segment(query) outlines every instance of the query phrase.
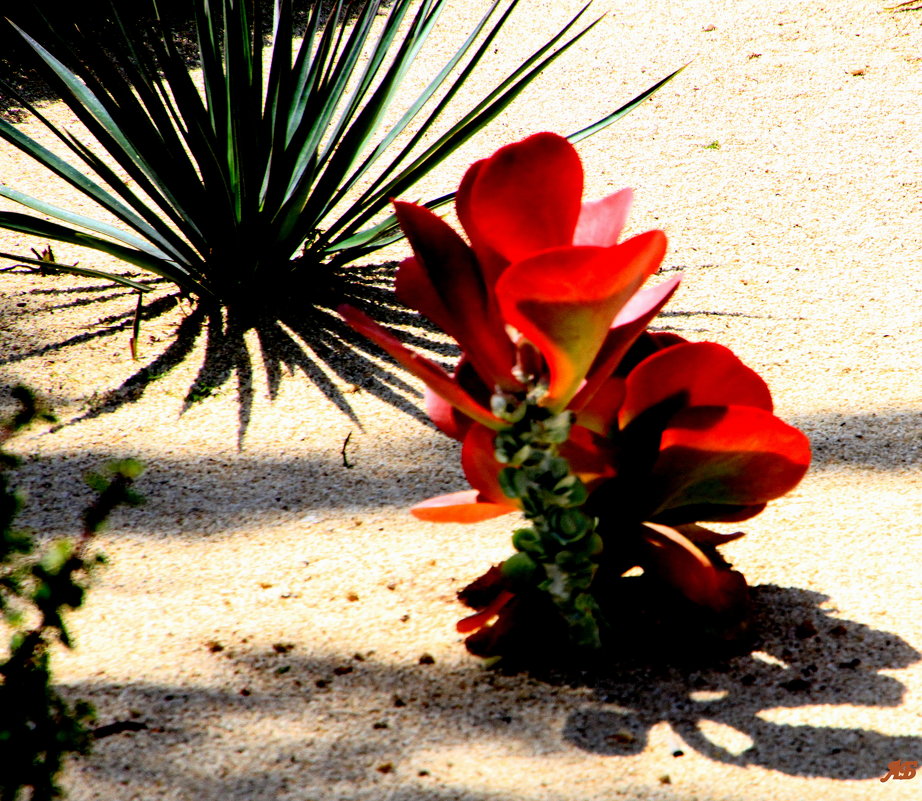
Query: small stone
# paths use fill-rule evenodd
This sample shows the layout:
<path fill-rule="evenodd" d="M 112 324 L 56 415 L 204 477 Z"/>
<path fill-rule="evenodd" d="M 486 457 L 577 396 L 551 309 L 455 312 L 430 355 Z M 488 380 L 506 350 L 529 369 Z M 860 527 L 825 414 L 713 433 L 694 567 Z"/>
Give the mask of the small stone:
<path fill-rule="evenodd" d="M 662 774 L 658 779 L 661 784 L 667 785 L 671 784 L 671 777 L 667 774 Z"/>
<path fill-rule="evenodd" d="M 394 767 L 393 763 L 389 762 L 385 762 L 377 766 L 376 770 L 383 774 L 388 774 L 394 772 Z"/>
<path fill-rule="evenodd" d="M 799 639 L 806 639 L 815 635 L 819 632 L 812 621 L 806 620 L 796 627 L 795 632 L 795 636 Z"/>
<path fill-rule="evenodd" d="M 425 653 L 420 656 L 418 661 L 420 665 L 431 665 L 435 663 L 435 659 L 430 653 Z"/>
<path fill-rule="evenodd" d="M 373 729 L 389 729 L 389 724 L 385 721 L 378 721 L 373 724 Z"/>
<path fill-rule="evenodd" d="M 218 653 L 222 652 L 225 648 L 225 646 L 216 640 L 206 642 L 206 648 L 212 653 Z"/>
<path fill-rule="evenodd" d="M 400 696 L 395 694 L 393 697 L 393 707 L 404 707 L 407 705 L 406 701 L 401 698 Z"/>
<path fill-rule="evenodd" d="M 353 672 L 354 668 L 350 665 L 345 665 L 333 668 L 333 673 L 338 676 L 348 674 Z"/>

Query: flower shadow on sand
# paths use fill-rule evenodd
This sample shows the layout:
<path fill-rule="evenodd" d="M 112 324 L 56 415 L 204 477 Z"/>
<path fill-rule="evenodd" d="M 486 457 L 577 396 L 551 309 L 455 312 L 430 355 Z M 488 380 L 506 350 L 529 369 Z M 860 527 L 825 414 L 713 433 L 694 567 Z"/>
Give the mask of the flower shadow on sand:
<path fill-rule="evenodd" d="M 879 779 L 895 759 L 914 759 L 922 750 L 922 737 L 889 735 L 858 726 L 854 707 L 889 708 L 900 706 L 906 689 L 897 679 L 879 673 L 913 664 L 921 655 L 897 636 L 827 614 L 822 594 L 798 589 L 762 586 L 754 588 L 757 639 L 752 651 L 720 656 L 698 648 L 696 660 L 667 662 L 650 654 L 628 665 L 623 659 L 595 671 L 559 670 L 522 676 L 463 663 L 418 663 L 413 651 L 397 664 L 379 661 L 370 651 L 349 658 L 362 639 L 346 637 L 338 654 L 313 650 L 309 643 L 274 646 L 252 645 L 224 633 L 219 644 L 202 645 L 234 676 L 219 687 L 190 684 L 107 683 L 98 679 L 66 687 L 74 697 L 90 698 L 105 725 L 129 716 L 141 730 L 101 739 L 91 758 L 78 762 L 78 769 L 94 787 L 117 786 L 119 797 L 149 797 L 151 777 L 196 799 L 276 797 L 286 785 L 319 796 L 362 799 L 383 797 L 378 764 L 391 763 L 401 784 L 388 799 L 458 799 L 457 787 L 424 789 L 440 778 L 439 761 L 427 753 L 430 735 L 443 747 L 476 748 L 486 742 L 501 760 L 505 742 L 517 753 L 568 754 L 572 745 L 597 757 L 630 756 L 653 750 L 646 735 L 652 726 L 667 721 L 675 733 L 671 753 L 695 751 L 714 762 L 743 767 L 754 764 L 783 774 L 844 780 Z M 769 723 L 761 717 L 767 709 L 832 706 L 839 720 L 849 720 L 851 727 Z M 734 753 L 715 744 L 700 732 L 707 720 L 747 733 L 753 744 L 747 750 Z M 236 748 L 234 759 L 205 774 L 189 754 L 214 752 Z M 547 730 L 564 705 L 572 710 L 561 730 Z M 691 694 L 709 691 L 720 700 L 696 701 Z M 419 767 L 433 770 L 432 778 L 414 780 Z M 759 652 L 788 664 L 788 668 L 759 658 Z M 250 721 L 264 736 L 253 736 L 243 721 Z M 595 699 L 588 702 L 582 688 L 594 690 Z M 467 799 L 487 798 L 474 791 L 462 795 Z M 278 723 L 278 735 L 265 736 Z"/>
<path fill-rule="evenodd" d="M 765 711 L 817 706 L 899 707 L 906 689 L 899 681 L 878 671 L 906 667 L 922 656 L 897 636 L 832 616 L 823 607 L 826 596 L 806 590 L 763 585 L 753 588 L 753 636 L 745 652 L 714 660 L 695 650 L 666 654 L 661 647 L 638 656 L 631 664 L 569 680 L 593 688 L 598 702 L 569 715 L 563 738 L 583 750 L 610 756 L 638 754 L 646 748 L 649 729 L 665 721 L 674 733 L 673 756 L 692 750 L 718 762 L 741 766 L 755 765 L 793 775 L 862 780 L 885 775 L 889 762 L 922 753 L 922 736 L 891 736 L 869 729 L 772 722 L 762 715 Z M 736 729 L 734 740 L 744 743 L 743 747 L 723 747 L 703 732 L 711 724 Z"/>
<path fill-rule="evenodd" d="M 598 757 L 631 756 L 648 750 L 647 733 L 652 726 L 667 721 L 675 733 L 672 753 L 695 751 L 714 762 L 743 767 L 752 764 L 789 775 L 877 781 L 895 759 L 914 759 L 922 750 L 922 737 L 887 735 L 867 728 L 770 723 L 760 717 L 766 709 L 832 706 L 838 718 L 857 722 L 854 707 L 883 708 L 900 706 L 906 689 L 897 679 L 879 673 L 908 666 L 921 655 L 897 636 L 827 614 L 821 594 L 798 589 L 763 586 L 754 589 L 756 643 L 730 657 L 698 648 L 696 660 L 666 662 L 662 656 L 610 663 L 605 669 L 508 675 L 469 664 L 419 663 L 411 650 L 399 664 L 379 661 L 372 650 L 349 658 L 362 639 L 345 637 L 340 654 L 317 650 L 308 643 L 255 646 L 228 632 L 220 635 L 221 643 L 202 643 L 229 678 L 219 685 L 114 683 L 96 679 L 65 688 L 75 697 L 89 698 L 110 730 L 128 716 L 138 729 L 100 740 L 92 756 L 76 765 L 95 790 L 111 785 L 118 797 L 149 797 L 151 777 L 192 799 L 278 798 L 286 785 L 322 798 L 384 798 L 378 764 L 391 763 L 402 784 L 388 799 L 459 799 L 456 786 L 424 788 L 440 779 L 439 759 L 425 754 L 429 736 L 442 747 L 477 748 L 485 742 L 501 756 L 505 742 L 517 753 L 565 753 L 570 760 L 572 745 Z M 732 754 L 700 733 L 703 721 L 713 721 L 749 734 L 750 749 Z M 234 757 L 205 772 L 190 754 L 232 752 Z M 572 709 L 561 731 L 548 731 L 548 720 L 556 719 L 563 704 Z M 719 700 L 695 701 L 691 693 L 727 693 Z M 420 766 L 433 771 L 433 778 L 413 780 Z M 787 664 L 787 668 L 756 656 L 763 653 Z M 593 688 L 597 699 L 587 703 L 584 688 Z M 487 798 L 474 790 L 463 795 L 467 799 Z"/>

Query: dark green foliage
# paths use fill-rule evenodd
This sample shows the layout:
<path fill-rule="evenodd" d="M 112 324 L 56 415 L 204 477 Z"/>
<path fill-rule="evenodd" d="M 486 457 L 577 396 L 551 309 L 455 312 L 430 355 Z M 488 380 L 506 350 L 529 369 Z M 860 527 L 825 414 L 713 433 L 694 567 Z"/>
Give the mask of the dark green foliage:
<path fill-rule="evenodd" d="M 75 159 L 68 163 L 1 120 L 0 136 L 86 195 L 120 221 L 114 226 L 52 205 L 5 186 L 0 194 L 56 221 L 17 212 L 0 212 L 0 227 L 98 250 L 175 283 L 180 289 L 218 307 L 274 308 L 295 289 L 307 303 L 317 302 L 320 264 L 349 262 L 401 237 L 393 215 L 385 218 L 391 198 L 401 196 L 505 108 L 545 68 L 593 26 L 570 35 L 585 8 L 454 124 L 428 144 L 423 140 L 474 71 L 519 0 L 497 2 L 399 120 L 385 131 L 382 123 L 411 64 L 432 31 L 446 0 L 405 0 L 334 3 L 326 16 L 318 3 L 310 9 L 305 37 L 292 60 L 295 37 L 293 0 L 278 0 L 268 45 L 263 35 L 271 27 L 262 4 L 247 0 L 193 3 L 204 97 L 192 81 L 176 35 L 156 0 L 142 5 L 155 23 L 136 26 L 113 5 L 104 35 L 58 13 L 30 32 L 17 28 L 43 64 L 52 87 L 131 180 L 122 179 L 92 149 L 52 124 L 24 98 L 21 102 L 65 144 Z M 579 139 L 615 120 L 624 108 L 572 135 Z M 373 31 L 379 12 L 384 14 L 381 33 Z M 448 194 L 429 203 L 433 207 L 449 200 Z"/>
<path fill-rule="evenodd" d="M 108 515 L 120 504 L 137 504 L 141 498 L 129 488 L 142 467 L 131 459 L 110 465 L 107 476 L 91 476 L 89 482 L 99 495 L 83 514 L 83 534 L 77 541 L 59 540 L 40 548 L 30 533 L 15 528 L 15 519 L 23 500 L 10 484 L 9 477 L 19 460 L 1 448 L 13 434 L 38 419 L 53 420 L 52 416 L 39 408 L 32 393 L 20 386 L 12 390 L 22 409 L 0 428 L 0 612 L 11 634 L 4 661 L 0 665 L 0 801 L 16 801 L 27 788 L 31 801 L 43 801 L 62 795 L 56 780 L 68 753 L 86 753 L 93 737 L 87 725 L 94 719 L 91 707 L 85 702 L 68 703 L 53 687 L 48 652 L 54 642 L 73 647 L 63 615 L 82 605 L 89 575 L 104 558 L 87 553 L 88 540 L 102 528 Z"/>
<path fill-rule="evenodd" d="M 334 309 L 345 302 L 389 323 L 414 322 L 393 298 L 390 269 L 345 267 L 402 236 L 389 207 L 506 108 L 523 89 L 596 24 L 579 28 L 588 5 L 468 109 L 456 109 L 458 94 L 488 54 L 520 0 L 497 0 L 429 81 L 392 125 L 385 124 L 407 74 L 448 0 L 329 0 L 324 2 L 244 0 L 149 0 L 131 4 L 93 0 L 93 17 L 86 21 L 82 3 L 42 16 L 45 0 L 6 26 L 42 67 L 47 82 L 99 144 L 91 146 L 57 126 L 11 84 L 0 89 L 46 126 L 67 150 L 65 159 L 25 135 L 22 129 L 0 118 L 0 136 L 101 208 L 114 223 L 81 214 L 0 183 L 0 196 L 22 205 L 23 212 L 0 211 L 0 228 L 105 253 L 149 274 L 144 280 L 99 270 L 86 258 L 76 266 L 56 262 L 54 270 L 116 281 L 139 294 L 132 348 L 137 353 L 137 324 L 171 307 L 163 297 L 148 302 L 152 281 L 167 282 L 200 301 L 182 331 L 189 334 L 125 383 L 123 395 L 137 398 L 159 368 L 180 362 L 202 330 L 209 334 L 204 366 L 185 400 L 190 405 L 237 373 L 241 403 L 241 437 L 246 425 L 253 367 L 243 334 L 255 328 L 272 396 L 283 373 L 301 369 L 349 416 L 351 405 L 320 365 L 414 415 L 418 410 L 404 398 L 406 383 L 367 357 L 380 356 L 344 327 Z M 668 77 L 568 138 L 577 142 L 621 118 L 668 81 Z M 36 256 L 0 253 L 0 258 L 48 270 L 48 262 Z M 188 71 L 192 61 L 202 67 L 203 93 Z M 451 192 L 425 204 L 434 208 L 452 199 Z"/>

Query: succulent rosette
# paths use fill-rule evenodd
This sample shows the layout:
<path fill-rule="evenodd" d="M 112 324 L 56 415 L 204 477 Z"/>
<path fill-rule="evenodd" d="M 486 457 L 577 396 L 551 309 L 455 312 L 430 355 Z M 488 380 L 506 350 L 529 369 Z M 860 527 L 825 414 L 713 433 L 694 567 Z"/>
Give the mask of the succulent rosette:
<path fill-rule="evenodd" d="M 714 547 L 741 534 L 722 535 L 701 526 L 700 522 L 745 520 L 797 485 L 809 467 L 810 453 L 807 437 L 775 416 L 766 382 L 723 346 L 645 330 L 677 288 L 681 275 L 645 289 L 643 285 L 661 266 L 667 243 L 662 231 L 651 231 L 620 240 L 632 193 L 625 189 L 599 201 L 582 202 L 583 170 L 575 149 L 562 137 L 545 132 L 505 147 L 469 168 L 457 194 L 456 207 L 467 241 L 426 208 L 397 201 L 396 213 L 414 254 L 399 266 L 395 290 L 403 302 L 421 313 L 458 342 L 462 355 L 453 374 L 411 350 L 367 316 L 347 306 L 339 309 L 345 319 L 426 383 L 428 413 L 440 430 L 462 442 L 462 465 L 472 489 L 430 499 L 413 508 L 415 516 L 428 521 L 474 522 L 521 510 L 534 527 L 515 532 L 516 555 L 472 584 L 460 597 L 477 612 L 458 624 L 472 651 L 486 655 L 505 653 L 526 618 L 547 612 L 546 595 L 553 597 L 578 642 L 599 644 L 598 625 L 613 612 L 599 606 L 610 584 L 636 566 L 692 604 L 721 615 L 739 614 L 746 601 L 746 581 L 721 560 Z"/>

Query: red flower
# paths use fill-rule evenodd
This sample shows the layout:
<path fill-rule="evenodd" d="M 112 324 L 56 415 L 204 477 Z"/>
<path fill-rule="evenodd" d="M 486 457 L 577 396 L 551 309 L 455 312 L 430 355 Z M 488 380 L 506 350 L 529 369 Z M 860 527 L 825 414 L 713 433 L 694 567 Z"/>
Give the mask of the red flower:
<path fill-rule="evenodd" d="M 427 208 L 396 202 L 396 214 L 415 254 L 399 266 L 396 294 L 456 340 L 463 354 L 453 375 L 414 352 L 365 315 L 345 305 L 339 309 L 344 318 L 427 384 L 429 416 L 446 433 L 462 442 L 462 466 L 472 489 L 424 501 L 412 510 L 419 519 L 471 523 L 518 510 L 500 487 L 495 432 L 510 426 L 503 403 L 540 405 L 552 416 L 569 409 L 576 417 L 557 453 L 590 490 L 584 512 L 598 519 L 597 533 L 605 545 L 592 580 L 592 597 L 604 600 L 607 586 L 635 565 L 647 576 L 676 590 L 695 606 L 730 615 L 746 604 L 746 581 L 717 555 L 715 547 L 742 534 L 720 535 L 699 522 L 746 520 L 798 484 L 808 468 L 811 450 L 804 434 L 775 417 L 766 383 L 727 349 L 714 343 L 691 343 L 675 335 L 644 333 L 647 326 L 675 291 L 679 276 L 644 291 L 641 286 L 660 266 L 667 241 L 659 230 L 618 242 L 632 195 L 628 189 L 596 202 L 582 203 L 583 174 L 577 153 L 564 138 L 544 132 L 508 146 L 467 170 L 455 202 L 467 242 Z M 538 631 L 550 601 L 534 587 L 521 591 L 494 568 L 463 597 L 477 612 L 458 626 L 486 651 L 501 651 L 503 639 L 524 628 Z"/>
<path fill-rule="evenodd" d="M 421 312 L 458 342 L 464 355 L 453 377 L 409 349 L 369 318 L 347 305 L 338 310 L 351 325 L 378 344 L 428 385 L 430 416 L 450 435 L 461 440 L 473 420 L 495 430 L 504 425 L 488 407 L 493 392 L 524 392 L 526 382 L 542 386 L 541 404 L 554 411 L 585 404 L 675 290 L 679 278 L 640 293 L 640 287 L 659 266 L 665 252 L 665 234 L 656 230 L 617 244 L 631 195 L 628 189 L 597 202 L 581 203 L 583 172 L 577 154 L 565 138 L 545 132 L 506 147 L 468 169 L 457 196 L 457 211 L 470 241 L 470 245 L 427 208 L 395 202 L 397 216 L 415 254 L 397 270 L 397 294 L 403 302 Z"/>
<path fill-rule="evenodd" d="M 773 415 L 771 395 L 764 381 L 723 346 L 713 343 L 689 343 L 674 335 L 646 334 L 631 353 L 650 351 L 633 366 L 609 377 L 580 415 L 565 451 L 573 468 L 592 489 L 586 511 L 599 518 L 598 532 L 606 545 L 593 588 L 603 598 L 608 584 L 633 567 L 641 567 L 647 576 L 675 589 L 690 602 L 720 614 L 738 614 L 746 607 L 746 580 L 717 557 L 713 547 L 743 536 L 741 532 L 723 535 L 697 524 L 703 521 L 737 522 L 755 516 L 771 501 L 787 493 L 804 477 L 810 462 L 810 445 L 805 435 Z M 509 619 L 488 635 L 483 629 L 498 625 L 497 616 L 524 613 L 506 598 L 490 617 L 481 612 L 462 621 L 463 631 L 477 630 L 476 646 L 502 650 L 498 633 L 512 628 Z M 492 473 L 482 465 L 492 457 L 484 436 L 469 434 L 464 448 L 477 444 L 482 449 L 477 456 L 468 453 L 466 463 L 480 465 L 478 471 L 465 471 L 472 484 L 488 495 L 501 465 L 493 461 Z M 509 590 L 498 574 L 492 574 L 496 592 Z"/>

